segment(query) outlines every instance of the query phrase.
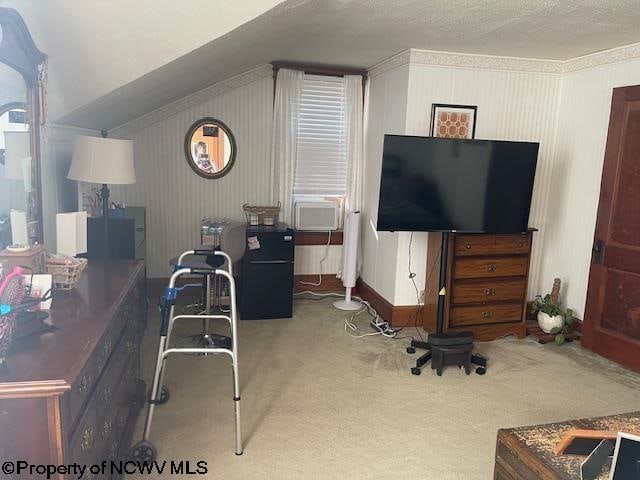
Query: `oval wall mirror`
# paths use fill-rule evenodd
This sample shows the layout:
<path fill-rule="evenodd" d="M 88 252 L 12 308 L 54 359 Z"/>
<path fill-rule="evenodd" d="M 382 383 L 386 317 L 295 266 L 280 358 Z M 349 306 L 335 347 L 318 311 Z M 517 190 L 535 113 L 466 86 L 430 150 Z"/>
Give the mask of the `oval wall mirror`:
<path fill-rule="evenodd" d="M 200 176 L 211 179 L 222 177 L 230 171 L 234 164 L 236 153 L 236 144 L 233 135 L 228 127 L 219 120 L 208 117 L 199 120 L 193 124 L 187 133 L 184 146 L 186 159 L 190 167 Z"/>

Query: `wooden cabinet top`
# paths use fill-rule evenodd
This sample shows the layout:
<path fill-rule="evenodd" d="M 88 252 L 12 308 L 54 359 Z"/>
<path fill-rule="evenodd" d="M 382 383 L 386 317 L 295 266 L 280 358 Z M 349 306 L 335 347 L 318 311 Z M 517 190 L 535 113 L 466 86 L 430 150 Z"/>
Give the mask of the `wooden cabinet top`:
<path fill-rule="evenodd" d="M 0 369 L 0 398 L 35 397 L 60 395 L 70 388 L 107 328 L 126 294 L 133 286 L 143 267 L 143 262 L 129 261 L 114 261 L 104 262 L 91 260 L 87 266 L 74 290 L 56 292 L 52 305 L 49 322 L 57 329 L 53 332 L 40 335 L 33 335 L 16 341 L 6 359 L 6 368 Z"/>

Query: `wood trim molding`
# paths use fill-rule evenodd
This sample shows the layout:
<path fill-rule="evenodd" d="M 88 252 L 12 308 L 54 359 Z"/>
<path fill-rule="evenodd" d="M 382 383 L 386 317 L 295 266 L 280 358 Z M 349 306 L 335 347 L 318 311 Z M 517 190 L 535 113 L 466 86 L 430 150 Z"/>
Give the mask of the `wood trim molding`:
<path fill-rule="evenodd" d="M 328 232 L 304 231 L 296 230 L 295 235 L 295 245 L 299 246 L 310 245 L 320 245 L 322 246 L 327 244 L 328 236 Z M 343 245 L 343 231 L 341 230 L 331 231 L 330 245 Z"/>
<path fill-rule="evenodd" d="M 357 283 L 358 295 L 364 300 L 370 303 L 372 307 L 376 310 L 380 317 L 386 321 L 393 327 L 397 328 L 417 326 L 421 326 L 421 322 L 422 318 L 420 313 L 415 305 L 411 305 L 395 306 L 389 302 L 365 282 L 361 279 L 357 279 Z"/>
<path fill-rule="evenodd" d="M 334 76 L 359 75 L 366 79 L 368 72 L 366 68 L 350 67 L 316 63 L 301 63 L 285 61 L 273 61 L 271 64 L 273 68 L 273 74 L 275 78 L 279 69 L 283 68 L 295 70 L 302 70 L 305 74 Z"/>
<path fill-rule="evenodd" d="M 298 293 L 304 291 L 309 291 L 321 293 L 332 293 L 334 292 L 339 293 L 344 291 L 344 287 L 341 279 L 337 278 L 335 273 L 331 274 L 323 274 L 320 285 L 312 285 L 302 284 L 301 282 L 317 283 L 319 278 L 317 274 L 304 274 L 294 275 L 294 292 Z"/>
<path fill-rule="evenodd" d="M 0 383 L 0 399 L 20 398 L 51 397 L 61 395 L 72 388 L 66 380 L 52 380 L 50 381 L 16 382 L 4 383 Z"/>

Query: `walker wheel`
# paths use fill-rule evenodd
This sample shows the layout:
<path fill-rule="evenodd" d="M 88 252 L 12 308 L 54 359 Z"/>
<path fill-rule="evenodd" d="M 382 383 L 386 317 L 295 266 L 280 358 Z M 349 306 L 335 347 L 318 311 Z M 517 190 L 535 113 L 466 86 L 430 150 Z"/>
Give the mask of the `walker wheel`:
<path fill-rule="evenodd" d="M 420 368 L 414 367 L 412 368 L 411 369 L 411 373 L 414 375 L 420 375 L 421 373 L 421 372 Z"/>
<path fill-rule="evenodd" d="M 479 375 L 484 375 L 486 372 L 486 368 L 482 366 L 476 368 L 475 373 Z"/>
<path fill-rule="evenodd" d="M 406 350 L 406 352 L 410 354 L 414 354 L 416 351 L 414 347 L 407 347 Z"/>
<path fill-rule="evenodd" d="M 170 397 L 170 393 L 169 388 L 163 385 L 161 389 L 161 392 L 160 397 L 157 402 L 156 405 L 161 405 L 165 404 L 169 401 Z M 148 399 L 151 400 L 151 388 L 148 392 Z"/>
<path fill-rule="evenodd" d="M 156 459 L 157 453 L 156 449 L 152 443 L 143 440 L 139 442 L 133 446 L 130 453 L 131 461 L 138 462 L 141 464 L 150 464 Z"/>

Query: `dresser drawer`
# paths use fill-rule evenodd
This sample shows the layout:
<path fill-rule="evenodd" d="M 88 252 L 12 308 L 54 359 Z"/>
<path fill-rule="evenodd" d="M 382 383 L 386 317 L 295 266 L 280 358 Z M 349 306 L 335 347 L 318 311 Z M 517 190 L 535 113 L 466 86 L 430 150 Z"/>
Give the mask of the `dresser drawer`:
<path fill-rule="evenodd" d="M 66 411 L 65 424 L 73 430 L 76 423 L 78 416 L 82 411 L 83 407 L 91 396 L 111 357 L 114 349 L 122 334 L 125 327 L 135 329 L 136 334 L 144 330 L 145 324 L 139 312 L 140 308 L 140 289 L 136 289 L 127 296 L 93 352 L 90 358 L 78 376 L 71 389 L 66 396 Z M 129 340 L 135 341 L 135 336 Z"/>
<path fill-rule="evenodd" d="M 525 293 L 525 282 L 524 278 L 502 280 L 498 279 L 464 280 L 454 283 L 452 291 L 452 304 L 458 304 L 479 303 L 512 300 L 519 300 L 523 298 Z"/>
<path fill-rule="evenodd" d="M 449 321 L 449 325 L 453 327 L 471 325 L 478 325 L 517 322 L 522 321 L 522 317 L 523 307 L 522 303 L 515 303 L 513 304 L 492 304 L 477 306 L 455 306 L 451 308 Z"/>
<path fill-rule="evenodd" d="M 476 235 L 471 234 L 469 235 L 456 235 L 455 240 L 455 255 L 460 256 L 483 255 L 497 255 L 504 254 L 508 255 L 519 254 L 527 254 L 529 251 L 529 234 L 501 235 L 486 235 L 488 234 Z"/>
<path fill-rule="evenodd" d="M 464 258 L 456 259 L 454 263 L 454 277 L 457 279 L 472 278 L 509 277 L 510 276 L 525 276 L 527 271 L 528 257 L 523 256 L 521 257 L 492 257 Z"/>

